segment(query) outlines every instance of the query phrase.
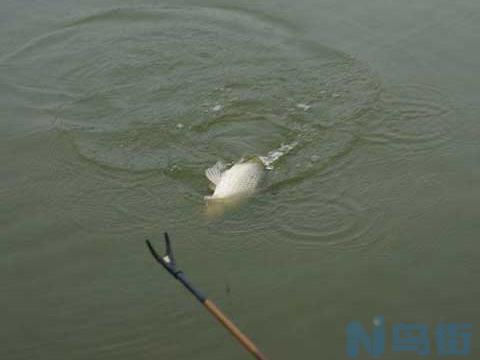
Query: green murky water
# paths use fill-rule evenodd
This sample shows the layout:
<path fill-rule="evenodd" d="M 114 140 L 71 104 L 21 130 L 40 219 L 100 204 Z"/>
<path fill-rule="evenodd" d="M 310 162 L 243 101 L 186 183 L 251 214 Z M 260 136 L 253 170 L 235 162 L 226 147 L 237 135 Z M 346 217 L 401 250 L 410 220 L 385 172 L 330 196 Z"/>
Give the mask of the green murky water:
<path fill-rule="evenodd" d="M 384 315 L 388 323 L 413 321 L 433 326 L 442 321 L 478 323 L 480 234 L 479 63 L 480 6 L 472 0 L 454 2 L 426 0 L 413 2 L 345 1 L 262 2 L 188 1 L 177 2 L 5 1 L 0 4 L 0 197 L 0 272 L 2 316 L 0 358 L 10 359 L 245 359 L 247 355 L 209 315 L 150 259 L 143 242 L 147 237 L 161 244 L 162 234 L 167 229 L 175 243 L 178 261 L 189 277 L 246 331 L 272 359 L 344 359 L 346 324 L 355 319 L 369 325 L 375 315 Z M 248 154 L 275 158 L 261 192 L 248 202 L 215 218 L 207 217 L 203 196 L 209 193 L 204 170 L 218 160 L 233 162 Z M 403 359 L 412 354 L 387 352 L 384 358 Z M 480 351 L 474 340 L 471 358 Z"/>

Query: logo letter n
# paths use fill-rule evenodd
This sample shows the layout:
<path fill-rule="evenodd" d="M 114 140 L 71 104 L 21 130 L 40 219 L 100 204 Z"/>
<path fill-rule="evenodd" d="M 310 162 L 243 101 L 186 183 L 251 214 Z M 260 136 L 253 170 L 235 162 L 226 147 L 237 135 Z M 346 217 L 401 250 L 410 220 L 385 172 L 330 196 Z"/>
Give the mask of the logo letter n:
<path fill-rule="evenodd" d="M 347 354 L 351 359 L 359 356 L 361 344 L 373 358 L 378 358 L 384 353 L 385 347 L 385 331 L 382 317 L 376 317 L 372 336 L 370 337 L 369 335 L 359 322 L 354 321 L 349 323 L 346 328 L 347 338 Z"/>

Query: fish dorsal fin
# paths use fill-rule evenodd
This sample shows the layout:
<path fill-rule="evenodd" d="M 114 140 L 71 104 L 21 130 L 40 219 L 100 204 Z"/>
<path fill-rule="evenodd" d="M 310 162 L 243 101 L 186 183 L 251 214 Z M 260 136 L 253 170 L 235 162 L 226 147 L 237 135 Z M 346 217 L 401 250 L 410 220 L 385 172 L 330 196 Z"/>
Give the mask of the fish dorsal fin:
<path fill-rule="evenodd" d="M 217 163 L 211 167 L 205 170 L 205 174 L 208 179 L 215 185 L 217 185 L 220 181 L 222 174 L 228 166 L 223 162 L 221 161 L 217 161 Z"/>

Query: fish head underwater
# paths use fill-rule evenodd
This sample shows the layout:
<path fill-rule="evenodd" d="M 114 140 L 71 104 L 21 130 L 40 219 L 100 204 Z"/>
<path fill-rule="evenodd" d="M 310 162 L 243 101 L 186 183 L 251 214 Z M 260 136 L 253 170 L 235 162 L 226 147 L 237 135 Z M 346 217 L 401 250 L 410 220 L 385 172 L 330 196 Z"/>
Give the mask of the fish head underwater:
<path fill-rule="evenodd" d="M 252 195 L 257 191 L 264 177 L 265 171 L 265 167 L 262 161 L 257 157 L 250 157 L 248 158 L 243 158 L 238 162 L 229 167 L 228 165 L 220 161 L 205 171 L 205 175 L 210 181 L 213 194 L 204 197 L 207 202 L 207 212 L 210 215 L 218 215 L 224 212 L 225 209 L 239 204 Z"/>

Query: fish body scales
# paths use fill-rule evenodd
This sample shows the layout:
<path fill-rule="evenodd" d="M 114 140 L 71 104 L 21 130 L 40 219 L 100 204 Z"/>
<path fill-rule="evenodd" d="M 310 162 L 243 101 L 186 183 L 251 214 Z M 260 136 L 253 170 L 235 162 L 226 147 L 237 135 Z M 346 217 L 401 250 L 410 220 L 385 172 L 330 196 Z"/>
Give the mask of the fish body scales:
<path fill-rule="evenodd" d="M 235 165 L 223 173 L 219 182 L 216 187 L 212 198 L 225 198 L 237 195 L 248 195 L 254 193 L 258 186 L 263 176 L 263 166 L 255 162 L 247 162 L 245 163 L 235 164 Z"/>

